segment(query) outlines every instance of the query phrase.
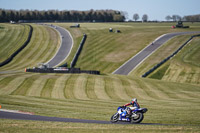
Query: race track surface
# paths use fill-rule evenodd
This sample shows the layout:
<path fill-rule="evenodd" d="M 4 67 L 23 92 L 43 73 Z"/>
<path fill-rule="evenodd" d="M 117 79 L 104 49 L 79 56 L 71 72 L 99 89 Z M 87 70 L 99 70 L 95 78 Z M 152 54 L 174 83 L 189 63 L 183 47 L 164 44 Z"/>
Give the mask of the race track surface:
<path fill-rule="evenodd" d="M 156 40 L 146 47 L 141 51 L 126 62 L 116 70 L 112 73 L 114 74 L 127 75 L 132 71 L 140 64 L 149 56 L 154 52 L 161 46 L 170 39 L 174 37 L 179 35 L 194 34 L 200 33 L 200 31 L 195 31 L 197 32 L 185 32 L 171 33 L 165 34 L 157 38 Z"/>
<path fill-rule="evenodd" d="M 48 25 L 58 31 L 61 39 L 61 44 L 59 49 L 56 54 L 51 60 L 46 63 L 48 63 L 50 68 L 54 67 L 58 65 L 68 57 L 71 51 L 73 44 L 73 40 L 71 34 L 65 29 L 61 27 L 58 26 Z"/>
<path fill-rule="evenodd" d="M 67 118 L 51 117 L 44 116 L 34 115 L 29 114 L 17 113 L 4 111 L 0 111 L 0 119 L 9 119 L 24 120 L 31 120 L 44 121 L 48 121 L 63 122 L 68 122 L 83 123 L 89 123 L 104 124 L 110 124 L 110 122 L 108 121 L 103 121 L 91 120 L 77 119 Z"/>
<path fill-rule="evenodd" d="M 102 124 L 132 124 L 129 122 L 120 122 L 112 123 L 109 121 L 92 120 L 76 119 L 68 118 L 52 117 L 43 116 L 35 115 L 26 114 L 20 113 L 16 113 L 4 111 L 0 110 L 0 119 L 7 119 L 24 120 L 28 120 L 39 121 L 43 121 L 60 122 L 64 122 L 81 123 L 85 123 Z M 163 126 L 168 125 L 179 126 L 183 126 L 185 125 L 177 124 L 168 124 L 152 123 L 139 123 L 139 125 L 158 125 Z"/>

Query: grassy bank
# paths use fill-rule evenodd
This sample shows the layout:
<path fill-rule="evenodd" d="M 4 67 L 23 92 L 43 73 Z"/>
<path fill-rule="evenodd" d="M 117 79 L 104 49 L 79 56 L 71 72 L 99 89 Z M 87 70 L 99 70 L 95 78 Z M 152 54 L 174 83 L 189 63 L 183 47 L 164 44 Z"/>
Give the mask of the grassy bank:
<path fill-rule="evenodd" d="M 2 27 L 0 30 L 0 62 L 3 62 L 5 60 L 18 49 L 22 46 L 27 39 L 28 38 L 29 30 L 30 30 L 28 26 L 26 25 L 10 24 L 2 24 L 1 22 L 0 27 Z"/>
<path fill-rule="evenodd" d="M 196 37 L 189 43 L 174 57 L 163 65 L 149 76 L 151 78 L 158 79 L 175 82 L 186 83 L 199 84 L 200 82 L 200 68 L 199 59 L 200 55 L 198 51 L 200 50 L 200 46 L 199 45 L 200 41 L 199 37 Z M 132 75 L 137 74 L 138 76 L 143 74 L 166 57 L 172 54 L 179 47 L 186 41 L 190 38 L 191 35 L 185 35 L 187 36 L 182 36 L 176 37 L 168 42 L 167 42 L 165 46 L 162 47 L 150 57 L 146 60 L 133 72 L 132 71 Z"/>
<path fill-rule="evenodd" d="M 120 133 L 133 133 L 131 132 L 138 133 L 144 132 L 153 133 L 167 132 L 174 133 L 180 132 L 183 133 L 198 132 L 199 128 L 198 127 L 190 126 L 169 126 L 149 125 L 109 125 L 103 124 L 105 125 L 99 124 L 89 124 L 75 123 L 71 123 L 51 122 L 26 121 L 20 120 L 21 121 L 13 120 L 3 120 L 5 121 L 0 121 L 1 132 L 7 132 L 24 133 L 28 132 L 47 133 L 51 132 L 56 133 L 64 133 L 68 132 L 69 133 L 81 133 L 79 132 L 91 133 L 95 132 L 96 133 L 113 133 L 111 132 Z"/>
<path fill-rule="evenodd" d="M 79 75 L 46 74 L 45 74 L 20 73 L 16 74 L 11 74 L 1 75 L 0 82 L 1 86 L 0 87 L 0 101 L 3 108 L 11 109 L 15 109 L 32 112 L 41 115 L 86 119 L 109 120 L 111 115 L 116 112 L 117 107 L 131 101 L 130 98 L 137 97 L 142 107 L 147 107 L 149 110 L 145 117 L 144 122 L 152 123 L 179 124 L 200 124 L 196 115 L 200 115 L 198 110 L 200 109 L 199 104 L 199 99 L 200 93 L 199 86 L 195 85 L 176 83 L 167 82 L 149 79 L 136 78 L 124 76 L 107 75 L 103 76 L 87 75 L 83 74 Z M 184 116 L 190 113 L 190 117 L 186 117 Z"/>

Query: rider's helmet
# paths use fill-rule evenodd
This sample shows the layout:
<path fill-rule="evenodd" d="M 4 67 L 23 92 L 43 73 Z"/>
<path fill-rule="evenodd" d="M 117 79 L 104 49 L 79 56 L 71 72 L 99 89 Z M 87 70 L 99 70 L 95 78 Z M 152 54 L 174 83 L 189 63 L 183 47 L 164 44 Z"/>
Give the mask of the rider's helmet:
<path fill-rule="evenodd" d="M 133 102 L 131 103 L 137 102 L 137 98 L 133 98 L 131 102 Z"/>

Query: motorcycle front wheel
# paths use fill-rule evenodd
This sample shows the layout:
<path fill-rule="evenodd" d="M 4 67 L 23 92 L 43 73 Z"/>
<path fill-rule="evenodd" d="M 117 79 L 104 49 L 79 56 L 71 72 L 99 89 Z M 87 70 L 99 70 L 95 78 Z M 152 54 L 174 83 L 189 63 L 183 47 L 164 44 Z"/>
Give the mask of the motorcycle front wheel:
<path fill-rule="evenodd" d="M 117 122 L 119 117 L 119 114 L 117 113 L 112 116 L 110 121 L 113 123 Z"/>
<path fill-rule="evenodd" d="M 138 112 L 135 114 L 137 115 L 131 118 L 131 123 L 139 123 L 143 120 L 144 116 L 143 113 L 139 112 Z"/>

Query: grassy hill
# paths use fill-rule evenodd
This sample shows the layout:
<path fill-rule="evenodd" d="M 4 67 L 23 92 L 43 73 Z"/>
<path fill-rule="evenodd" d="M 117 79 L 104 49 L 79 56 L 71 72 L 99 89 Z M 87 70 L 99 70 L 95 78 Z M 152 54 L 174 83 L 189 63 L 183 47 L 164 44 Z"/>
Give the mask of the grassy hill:
<path fill-rule="evenodd" d="M 173 39 L 162 47 L 150 57 L 134 71 L 129 76 L 111 75 L 114 70 L 160 35 L 165 33 L 174 32 L 200 30 L 200 23 L 194 23 L 190 29 L 171 29 L 170 26 L 174 23 L 142 23 L 81 23 L 81 29 L 69 29 L 71 23 L 56 24 L 71 30 L 70 31 L 74 39 L 74 46 L 70 55 L 66 61 L 70 62 L 80 42 L 83 33 L 87 33 L 88 37 L 82 51 L 77 66 L 83 69 L 92 69 L 99 70 L 103 73 L 102 75 L 72 74 L 43 74 L 19 72 L 7 73 L 0 73 L 0 104 L 2 108 L 34 112 L 35 114 L 49 116 L 86 119 L 109 120 L 112 114 L 116 112 L 117 107 L 129 102 L 133 97 L 137 97 L 141 107 L 146 107 L 150 110 L 145 114 L 144 123 L 165 124 L 178 124 L 169 126 L 141 125 L 109 125 L 87 124 L 49 122 L 18 121 L 8 120 L 0 121 L 0 126 L 2 131 L 26 132 L 30 130 L 37 132 L 48 132 L 52 131 L 57 132 L 84 132 L 121 132 L 123 131 L 130 132 L 134 131 L 139 132 L 199 132 L 200 119 L 198 118 L 200 107 L 200 87 L 198 83 L 192 84 L 189 82 L 183 82 L 160 80 L 148 78 L 141 78 L 140 74 L 146 71 L 180 45 L 179 42 L 184 42 L 188 36 L 181 36 Z M 21 70 L 29 66 L 36 66 L 38 62 L 45 62 L 55 54 L 58 42 L 59 42 L 57 33 L 52 29 L 38 25 L 32 24 L 34 29 L 33 34 L 33 38 L 28 46 L 16 57 L 14 61 L 4 67 L 0 68 L 0 71 L 6 71 Z M 198 53 L 196 49 L 198 42 L 198 38 L 191 42 L 191 47 L 186 47 L 186 51 L 195 46 L 194 52 L 182 58 L 185 63 L 191 64 L 198 61 Z M 108 30 L 110 27 L 121 30 L 123 33 L 109 33 Z"/>
<path fill-rule="evenodd" d="M 0 27 L 0 58 L 0 62 L 2 62 L 8 58 L 12 54 L 23 45 L 23 43 L 27 40 L 30 28 L 26 25 L 9 24 L 2 24 L 1 22 Z"/>

